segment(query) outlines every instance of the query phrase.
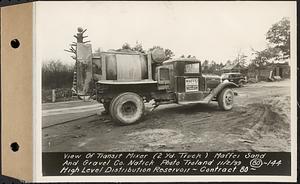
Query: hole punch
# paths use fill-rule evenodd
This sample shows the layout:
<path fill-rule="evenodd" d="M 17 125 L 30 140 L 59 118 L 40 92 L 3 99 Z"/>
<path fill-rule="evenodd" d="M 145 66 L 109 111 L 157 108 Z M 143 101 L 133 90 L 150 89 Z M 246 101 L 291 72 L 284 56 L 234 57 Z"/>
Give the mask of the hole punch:
<path fill-rule="evenodd" d="M 17 142 L 15 142 L 10 145 L 11 146 L 11 150 L 14 152 L 17 152 L 19 150 L 19 146 Z"/>
<path fill-rule="evenodd" d="M 14 39 L 10 41 L 12 42 L 10 44 L 12 48 L 18 48 L 20 45 L 20 43 L 18 39 Z"/>

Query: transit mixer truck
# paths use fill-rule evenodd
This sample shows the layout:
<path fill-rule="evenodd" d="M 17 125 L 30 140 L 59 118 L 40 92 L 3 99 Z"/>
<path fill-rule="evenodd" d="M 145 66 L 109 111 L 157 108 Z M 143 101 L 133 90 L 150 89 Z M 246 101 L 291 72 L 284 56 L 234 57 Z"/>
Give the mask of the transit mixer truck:
<path fill-rule="evenodd" d="M 165 104 L 177 103 L 181 105 L 201 103 L 207 104 L 213 101 L 218 102 L 219 107 L 226 111 L 232 109 L 235 95 L 232 89 L 239 86 L 231 82 L 223 82 L 218 79 L 211 79 L 202 75 L 201 65 L 201 61 L 195 58 L 188 58 L 168 59 L 166 60 L 163 49 L 156 49 L 147 53 L 143 53 L 135 51 L 113 50 L 102 52 L 93 53 L 91 44 L 76 41 L 76 73 L 77 77 L 76 86 L 76 92 L 79 96 L 92 95 L 98 102 L 103 104 L 106 112 L 108 112 L 114 121 L 122 125 L 127 125 L 135 123 L 139 121 L 143 115 L 145 110 L 145 103 L 152 101 L 155 107 Z"/>

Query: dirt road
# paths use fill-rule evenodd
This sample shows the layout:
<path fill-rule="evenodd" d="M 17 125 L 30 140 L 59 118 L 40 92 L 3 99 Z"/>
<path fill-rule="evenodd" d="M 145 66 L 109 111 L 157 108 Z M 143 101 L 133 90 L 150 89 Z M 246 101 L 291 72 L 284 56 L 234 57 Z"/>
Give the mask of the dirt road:
<path fill-rule="evenodd" d="M 151 112 L 149 106 L 143 120 L 137 124 L 126 126 L 120 126 L 111 121 L 109 116 L 101 116 L 99 113 L 103 107 L 92 102 L 74 102 L 57 105 L 55 104 L 43 104 L 43 151 L 157 151 L 290 151 L 290 80 L 285 80 L 278 82 L 262 82 L 254 84 L 249 84 L 244 87 L 236 89 L 239 95 L 235 97 L 234 108 L 230 111 L 221 111 L 215 102 L 208 105 L 191 105 L 187 106 L 171 105 L 166 105 L 158 107 L 155 111 Z"/>

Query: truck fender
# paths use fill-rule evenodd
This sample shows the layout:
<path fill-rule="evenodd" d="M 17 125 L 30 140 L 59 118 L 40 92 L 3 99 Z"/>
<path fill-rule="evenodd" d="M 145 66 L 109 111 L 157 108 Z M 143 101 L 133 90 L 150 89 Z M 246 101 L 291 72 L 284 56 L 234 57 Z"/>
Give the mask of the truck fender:
<path fill-rule="evenodd" d="M 236 88 L 240 87 L 236 84 L 232 82 L 223 82 L 225 83 L 221 83 L 212 91 L 213 97 L 217 96 L 223 89 L 228 88 Z"/>
<path fill-rule="evenodd" d="M 228 88 L 238 88 L 239 86 L 232 82 L 222 82 L 224 83 L 220 83 L 217 87 L 213 89 L 211 93 L 206 97 L 205 101 L 207 101 L 209 103 L 213 98 L 218 96 L 218 94 L 222 92 L 223 89 Z"/>

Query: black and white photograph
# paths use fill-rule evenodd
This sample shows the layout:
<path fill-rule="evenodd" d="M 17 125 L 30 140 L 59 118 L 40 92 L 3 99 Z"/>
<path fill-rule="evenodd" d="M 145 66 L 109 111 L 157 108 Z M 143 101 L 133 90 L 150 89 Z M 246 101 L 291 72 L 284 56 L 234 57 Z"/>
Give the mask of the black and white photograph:
<path fill-rule="evenodd" d="M 37 80 L 40 87 L 38 105 L 40 109 L 38 125 L 38 148 L 43 156 L 41 165 L 43 176 L 47 176 L 53 169 L 50 163 L 55 163 L 55 159 L 48 159 L 50 154 L 61 153 L 63 161 L 56 172 L 65 176 L 78 175 L 82 176 L 91 175 L 121 175 L 136 172 L 130 175 L 182 174 L 205 175 L 225 175 L 231 172 L 252 175 L 291 175 L 291 160 L 287 163 L 278 159 L 268 159 L 268 153 L 293 155 L 296 149 L 296 117 L 291 115 L 296 112 L 294 104 L 296 92 L 296 2 L 267 1 L 263 2 L 221 1 L 215 2 L 197 1 L 115 2 L 83 2 L 35 2 L 36 45 L 35 54 L 40 76 Z M 264 174 L 250 174 L 264 168 L 271 169 Z M 250 159 L 250 166 L 239 161 L 241 157 Z M 128 170 L 127 165 L 142 167 L 137 171 Z M 92 155 L 97 155 L 96 160 L 87 161 Z M 286 168 L 275 170 L 285 164 Z M 202 158 L 213 158 L 206 162 Z M 78 167 L 82 160 L 83 169 Z M 168 173 L 166 166 L 173 169 Z M 160 153 L 166 160 L 161 161 Z M 148 165 L 155 169 L 147 170 Z"/>

